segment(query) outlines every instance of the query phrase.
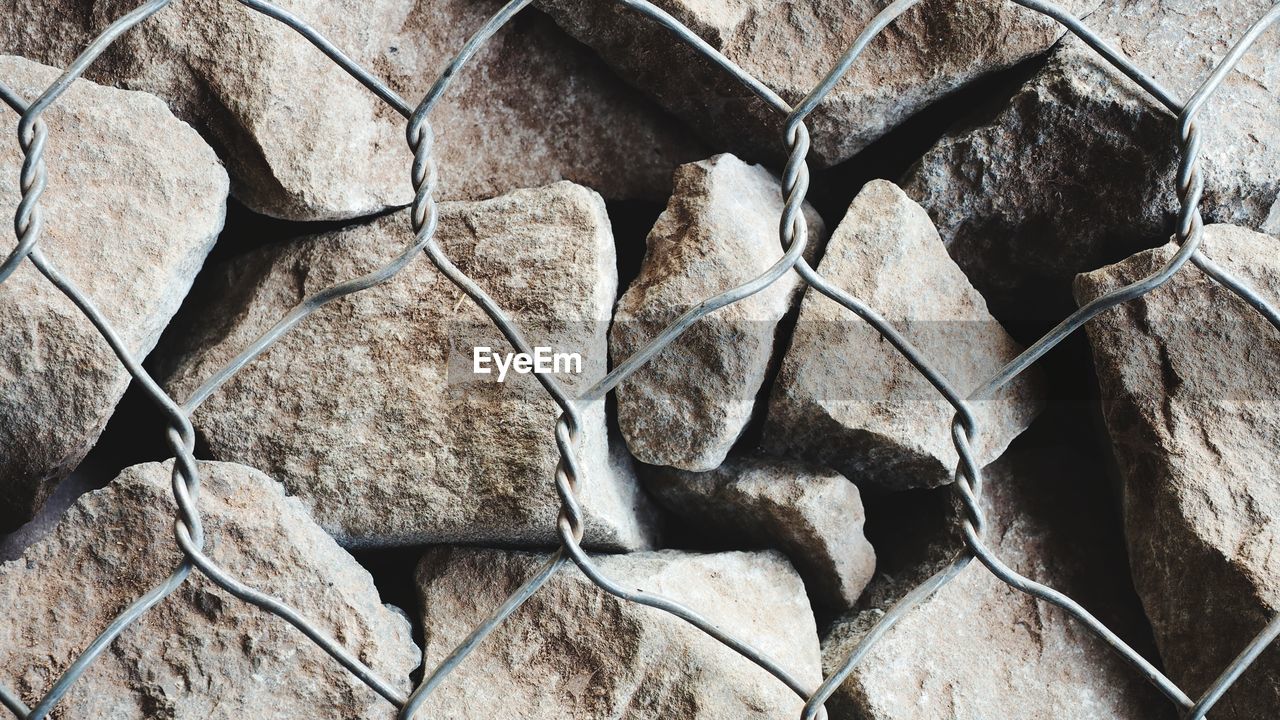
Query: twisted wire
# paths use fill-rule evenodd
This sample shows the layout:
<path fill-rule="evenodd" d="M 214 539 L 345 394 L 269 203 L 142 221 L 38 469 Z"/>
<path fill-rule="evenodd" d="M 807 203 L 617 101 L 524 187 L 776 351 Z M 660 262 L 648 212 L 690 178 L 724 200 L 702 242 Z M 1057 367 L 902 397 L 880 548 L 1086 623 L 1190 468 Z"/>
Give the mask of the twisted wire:
<path fill-rule="evenodd" d="M 145 372 L 96 306 L 44 256 L 37 245 L 44 224 L 39 201 L 48 179 L 43 156 L 48 131 L 40 115 L 121 35 L 169 5 L 171 0 L 151 0 L 118 19 L 99 35 L 40 97 L 28 104 L 0 82 L 0 99 L 21 115 L 17 134 L 24 157 L 20 175 L 21 196 L 14 222 L 17 244 L 0 265 L 0 284 L 26 259 L 88 318 L 132 377 L 167 418 L 166 437 L 174 454 L 172 487 L 176 510 L 174 534 L 183 559 L 171 575 L 122 611 L 72 663 L 33 709 L 0 685 L 0 704 L 24 720 L 44 719 L 94 659 L 123 631 L 198 570 L 232 595 L 289 622 L 375 692 L 400 709 L 399 720 L 413 719 L 430 692 L 508 617 L 570 561 L 598 587 L 623 600 L 646 605 L 686 621 L 767 671 L 806 701 L 802 718 L 822 717 L 824 703 L 864 656 L 907 612 L 952 580 L 975 559 L 1006 585 L 1057 606 L 1105 642 L 1184 711 L 1184 718 L 1200 720 L 1280 632 L 1280 616 L 1270 622 L 1195 702 L 1075 601 L 1008 568 L 983 542 L 982 474 L 971 447 L 980 429 L 968 404 L 1000 390 L 1098 313 L 1157 289 L 1191 262 L 1280 328 L 1280 313 L 1246 284 L 1199 252 L 1203 223 L 1198 209 L 1204 183 L 1198 161 L 1201 137 L 1194 118 L 1260 35 L 1280 19 L 1280 4 L 1274 7 L 1242 36 L 1185 105 L 1064 9 L 1044 0 L 1011 0 L 1058 22 L 1177 116 L 1182 155 L 1176 178 L 1180 207 L 1174 256 L 1156 273 L 1085 304 L 965 398 L 887 321 L 809 266 L 802 256 L 808 240 L 802 210 L 809 184 L 807 115 L 817 109 L 874 38 L 920 0 L 895 0 L 873 19 L 825 77 L 795 108 L 664 11 L 645 0 L 616 0 L 661 26 L 786 118 L 783 135 L 789 152 L 782 178 L 784 205 L 778 229 L 784 256 L 755 278 L 692 307 L 586 391 L 574 398 L 551 374 L 534 373 L 560 410 L 555 435 L 560 457 L 553 477 L 562 508 L 556 523 L 562 546 L 406 697 L 287 604 L 240 582 L 206 556 L 198 506 L 199 483 L 190 415 L 199 404 L 297 324 L 331 301 L 389 280 L 420 253 L 476 303 L 518 351 L 531 350 L 515 322 L 478 284 L 457 268 L 434 240 L 438 217 L 433 135 L 427 116 L 471 57 L 531 0 L 511 0 L 471 37 L 415 109 L 300 18 L 264 0 L 236 1 L 291 28 L 407 120 L 405 137 L 415 157 L 410 172 L 415 194 L 409 215 L 414 241 L 397 256 L 366 276 L 336 284 L 308 297 L 178 404 Z M 912 590 L 867 633 L 846 660 L 812 691 L 769 657 L 687 607 L 659 595 L 626 589 L 605 576 L 581 547 L 585 528 L 578 493 L 583 477 L 576 455 L 584 432 L 579 412 L 628 378 L 699 319 L 759 292 L 793 269 L 810 286 L 868 323 L 908 361 L 956 411 L 950 429 L 958 457 L 954 488 L 962 507 L 965 548 L 946 568 Z"/>

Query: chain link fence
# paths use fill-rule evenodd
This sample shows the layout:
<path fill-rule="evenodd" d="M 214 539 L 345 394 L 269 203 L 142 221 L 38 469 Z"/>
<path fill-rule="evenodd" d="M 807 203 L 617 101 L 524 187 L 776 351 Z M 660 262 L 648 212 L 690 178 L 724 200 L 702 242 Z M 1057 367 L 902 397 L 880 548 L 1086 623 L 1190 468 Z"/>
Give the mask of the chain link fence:
<path fill-rule="evenodd" d="M 37 98 L 28 102 L 0 83 L 0 98 L 21 117 L 17 134 L 24 156 L 20 181 L 22 195 L 15 217 L 16 246 L 0 264 L 2 284 L 25 259 L 81 310 L 168 421 L 167 439 L 174 456 L 175 540 L 185 558 L 166 579 L 131 604 L 70 664 L 33 708 L 0 684 L 0 701 L 14 716 L 28 720 L 45 719 L 92 662 L 126 628 L 198 572 L 238 598 L 286 620 L 397 709 L 400 720 L 410 720 L 433 689 L 485 638 L 556 573 L 579 571 L 605 591 L 621 599 L 655 608 L 686 621 L 762 668 L 804 699 L 803 720 L 825 717 L 823 705 L 872 646 L 907 613 L 975 561 L 1009 586 L 1059 608 L 1102 640 L 1167 697 L 1186 720 L 1200 720 L 1280 633 L 1280 617 L 1272 619 L 1198 699 L 1190 696 L 1073 599 L 1007 568 L 985 543 L 981 473 L 970 446 L 980 429 L 968 404 L 998 391 L 1100 312 L 1153 291 L 1190 263 L 1247 302 L 1280 329 L 1280 314 L 1254 291 L 1199 252 L 1202 232 L 1199 112 L 1257 38 L 1280 19 L 1278 4 L 1249 28 L 1187 101 L 1174 96 L 1062 8 L 1043 0 L 1008 0 L 1058 21 L 1176 117 L 1181 160 L 1176 179 L 1180 208 L 1175 236 L 1180 249 L 1158 272 L 1080 307 L 967 397 L 959 393 L 906 338 L 868 306 L 827 281 L 802 258 L 808 240 L 801 210 L 809 185 L 807 116 L 818 106 L 876 36 L 922 0 L 897 0 L 881 10 L 815 89 L 793 107 L 667 13 L 645 0 L 614 0 L 672 33 L 785 117 L 784 138 L 789 155 L 783 175 L 784 208 L 779 233 L 786 254 L 762 275 L 694 306 L 595 385 L 575 397 L 550 374 L 538 374 L 538 381 L 562 411 L 554 433 L 561 456 L 554 479 L 561 506 L 557 526 L 561 548 L 435 668 L 428 668 L 421 684 L 407 697 L 331 637 L 282 602 L 241 583 L 204 553 L 192 411 L 291 328 L 327 303 L 385 282 L 421 253 L 476 303 L 517 351 L 533 352 L 511 315 L 450 261 L 433 239 L 437 219 L 431 111 L 476 51 L 532 0 L 511 0 L 475 33 L 415 107 L 297 17 L 265 0 L 236 0 L 243 5 L 289 26 L 406 119 L 406 139 L 414 154 L 411 177 L 416 192 L 410 215 L 412 240 L 398 256 L 374 272 L 324 289 L 304 300 L 181 403 L 167 395 L 132 356 L 103 314 L 40 250 L 41 199 L 46 173 L 44 150 L 48 132 L 41 116 L 119 36 L 171 4 L 173 0 L 152 0 L 116 20 Z M 818 688 L 806 686 L 764 653 L 685 606 L 661 596 L 622 587 L 603 574 L 581 548 L 583 525 L 577 490 L 584 478 L 576 461 L 581 408 L 598 401 L 702 317 L 764 289 L 794 271 L 810 286 L 869 324 L 904 357 L 955 410 L 951 434 L 960 458 L 953 487 L 963 509 L 959 522 L 966 545 L 949 565 L 914 589 L 887 612 Z"/>

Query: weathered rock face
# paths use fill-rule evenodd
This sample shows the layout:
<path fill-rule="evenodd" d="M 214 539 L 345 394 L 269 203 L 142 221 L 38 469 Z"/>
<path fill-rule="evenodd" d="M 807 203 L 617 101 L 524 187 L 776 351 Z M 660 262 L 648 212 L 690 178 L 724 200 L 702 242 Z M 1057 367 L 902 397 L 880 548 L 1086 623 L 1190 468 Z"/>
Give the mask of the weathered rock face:
<path fill-rule="evenodd" d="M 180 116 L 198 126 L 225 157 L 235 181 L 233 191 L 251 210 L 282 218 L 302 220 L 351 218 L 412 201 L 408 170 L 412 158 L 404 138 L 404 120 L 291 29 L 233 2 L 191 0 L 166 9 L 129 33 L 89 72 L 92 77 L 161 95 Z M 525 13 L 480 52 L 433 114 L 442 198 L 474 199 L 565 178 L 581 181 L 610 196 L 656 198 L 665 194 L 673 166 L 703 154 L 663 112 L 618 84 L 593 54 L 567 38 L 544 17 Z M 414 105 L 473 32 L 501 5 L 495 0 L 379 0 L 375 2 L 296 0 L 287 7 L 359 62 L 385 79 Z M 64 0 L 58 3 L 23 1 L 0 22 L 0 47 L 64 66 L 104 27 L 134 6 L 119 0 L 92 3 Z"/>
<path fill-rule="evenodd" d="M 773 390 L 765 428 L 765 447 L 774 452 L 806 458 L 833 467 L 862 486 L 893 490 L 937 486 L 949 482 L 958 458 L 949 433 L 954 410 L 919 373 L 868 325 L 832 301 L 811 290 L 806 292 L 796 329 Z M 891 183 L 875 180 L 861 190 L 831 239 L 818 270 L 828 280 L 876 310 L 903 333 L 958 390 L 967 396 L 1022 350 L 987 312 L 986 304 L 949 257 L 926 213 Z M 1029 423 L 1042 403 L 1035 374 L 1024 376 L 991 399 L 972 403 L 981 429 L 974 448 L 980 462 L 991 462 Z"/>
<path fill-rule="evenodd" d="M 1198 696 L 1280 608 L 1280 569 L 1274 549 L 1280 540 L 1280 502 L 1275 451 L 1280 434 L 1275 402 L 1280 385 L 1280 345 L 1274 329 L 1248 305 L 1190 265 L 1157 291 L 1099 316 L 1088 326 L 1100 383 L 1107 424 L 1125 479 L 1125 513 L 1135 585 L 1142 597 L 1167 668 L 1188 693 Z M 1274 304 L 1280 301 L 1280 264 L 1275 255 L 1276 239 L 1241 228 L 1221 225 L 1206 227 L 1203 251 Z M 1214 716 L 1231 719 L 1264 716 L 1280 702 L 1280 651 L 1269 649 L 1214 709 Z M 1169 245 L 1079 277 L 1075 292 L 1082 303 L 1151 272 L 1171 258 L 1175 248 Z"/>
<path fill-rule="evenodd" d="M 39 246 L 51 264 L 95 301 L 131 351 L 139 358 L 149 352 L 186 294 L 223 224 L 228 179 L 213 153 L 193 130 L 173 117 L 159 100 L 146 94 L 105 88 L 78 81 L 44 116 L 51 134 L 45 150 L 49 181 L 42 199 L 44 226 Z M 0 531 L 7 531 L 29 518 L 56 484 L 85 457 L 129 383 L 128 373 L 82 313 L 28 262 L 0 285 L 0 487 Z M 0 56 L 0 81 L 24 98 L 32 101 L 60 74 L 56 70 L 14 57 Z M 0 150 L 0 206 L 10 215 L 20 201 L 19 174 L 23 155 L 12 140 Z M 15 138 L 18 117 L 5 106 L 0 130 Z M 10 225 L 6 225 L 0 250 L 6 256 L 17 243 Z"/>
<path fill-rule="evenodd" d="M 476 346 L 504 353 L 510 348 L 477 307 L 423 257 L 386 284 L 345 298 L 302 322 L 204 403 L 193 417 L 215 458 L 262 466 L 311 507 L 319 522 L 342 542 L 356 545 L 444 542 L 554 543 L 558 506 L 552 474 L 559 456 L 553 435 L 558 409 L 532 376 L 509 370 L 504 382 L 472 372 Z M 481 202 L 442 204 L 437 240 L 447 254 L 514 316 L 532 345 L 580 355 L 580 372 L 558 375 L 571 388 L 581 390 L 606 372 L 606 330 L 617 283 L 613 242 L 603 203 L 595 193 L 568 182 Z M 183 398 L 306 296 L 337 281 L 358 277 L 398 254 L 411 239 L 406 211 L 333 232 L 261 250 L 223 269 L 207 290 L 213 305 L 202 328 L 177 349 L 167 386 Z M 638 548 L 648 543 L 646 506 L 629 469 L 609 459 L 603 403 L 584 409 L 582 499 L 587 511 L 587 544 L 605 548 Z"/>
<path fill-rule="evenodd" d="M 1013 707 L 1018 717 L 1090 720 L 1094 718 L 1141 719 L 1160 717 L 1167 702 L 1107 646 L 1062 611 L 1010 588 L 974 560 L 955 580 L 902 618 L 866 655 L 827 705 L 833 717 L 866 720 L 983 720 L 1007 716 Z M 1148 652 L 1142 611 L 1128 583 L 1119 520 L 1105 510 L 1112 500 L 1103 482 L 1099 449 L 1060 442 L 1056 436 L 1053 444 L 1016 444 L 996 463 L 985 469 L 987 544 L 999 558 L 1014 569 L 1074 597 L 1140 652 Z M 823 641 L 824 670 L 833 673 L 887 608 L 953 557 L 961 542 L 950 531 L 935 534 L 930 545 L 915 552 L 927 558 L 922 566 L 888 567 L 872 581 L 859 610 L 836 622 Z"/>
<path fill-rule="evenodd" d="M 698 322 L 617 389 L 619 426 L 633 454 L 643 462 L 697 471 L 712 470 L 720 464 L 749 421 L 773 356 L 776 325 L 796 303 L 802 282 L 791 272 L 769 287 Z M 721 155 L 677 169 L 674 194 L 647 239 L 647 252 L 639 275 L 616 306 L 610 348 L 615 364 L 632 355 L 686 310 L 765 271 L 784 255 L 778 231 L 783 205 L 779 181 L 762 166 L 746 164 L 731 155 Z M 809 248 L 816 250 L 824 239 L 823 223 L 808 205 Z"/>
<path fill-rule="evenodd" d="M 1074 37 L 1056 48 L 1045 66 L 1016 92 L 1006 107 L 975 117 L 940 140 L 906 176 L 903 188 L 929 211 L 951 253 L 1002 318 L 1023 317 L 1034 329 L 1043 329 L 1071 310 L 1070 283 L 1074 275 L 1163 243 L 1172 231 L 1177 205 L 1173 174 L 1180 155 L 1175 120 L 1162 106 Z M 1198 121 L 1203 131 L 1202 167 L 1206 182 L 1202 210 L 1207 220 L 1240 224 L 1280 234 L 1280 126 L 1280 67 L 1270 60 L 1280 48 L 1280 36 L 1265 34 L 1204 108 Z M 1113 3 L 1088 18 L 1088 24 L 1177 95 L 1187 99 L 1233 41 L 1271 5 L 1265 0 L 1238 0 L 1210 5 L 1184 0 L 1155 3 Z"/>
<path fill-rule="evenodd" d="M 341 717 L 391 719 L 395 709 L 290 625 L 229 595 L 197 572 L 172 595 L 133 624 L 94 663 L 57 707 L 66 717 L 212 719 L 254 717 L 275 720 L 312 715 L 316 707 Z M 27 550 L 23 559 L 0 565 L 0 596 L 8 620 L 0 630 L 0 682 L 32 704 L 120 610 L 167 577 L 182 559 L 171 531 L 176 510 L 169 486 L 170 464 L 149 463 L 128 468 L 107 487 L 82 497 L 50 535 Z M 305 508 L 265 475 L 242 465 L 202 462 L 200 504 L 210 557 L 240 580 L 285 601 L 405 692 L 418 656 L 407 620 L 382 604 L 370 576 L 312 521 Z"/>
<path fill-rule="evenodd" d="M 839 611 L 853 606 L 875 570 L 875 552 L 863 535 L 864 511 L 858 489 L 848 479 L 832 471 L 800 463 L 754 458 L 731 458 L 713 472 L 697 473 L 655 467 L 645 477 L 645 486 L 664 507 L 688 525 L 714 537 L 716 544 L 773 547 L 784 552 L 803 575 L 813 603 Z"/>
<path fill-rule="evenodd" d="M 1049 47 L 1062 32 L 1056 24 L 1011 3 L 975 3 L 935 0 L 906 13 L 865 51 L 862 58 L 807 121 L 813 137 L 811 157 L 823 165 L 846 159 L 925 106 L 986 73 L 1009 66 Z M 598 50 L 624 77 L 649 93 L 713 141 L 745 157 L 782 154 L 782 117 L 659 25 L 617 3 L 576 0 L 539 0 L 539 5 L 572 34 Z M 793 104 L 808 94 L 884 5 L 880 3 L 817 2 L 778 3 L 755 0 L 710 3 L 687 0 L 658 0 L 655 4 L 678 19 L 722 53 Z M 1077 0 L 1064 4 L 1077 16 L 1097 6 L 1097 0 Z"/>
<path fill-rule="evenodd" d="M 693 627 L 665 613 L 615 598 L 591 584 L 575 566 L 564 567 L 482 644 L 431 695 L 422 711 L 429 716 L 458 719 L 501 717 L 517 706 L 524 717 L 590 719 L 603 717 L 724 719 L 798 716 L 802 704 L 798 696 L 766 672 Z M 800 579 L 781 555 L 772 552 L 699 554 L 666 551 L 598 557 L 601 572 L 627 587 L 637 587 L 679 600 L 763 651 L 800 679 L 817 687 L 820 661 L 815 625 Z M 541 556 L 506 551 L 438 548 L 426 553 L 417 573 L 424 615 L 424 666 L 430 671 L 546 559 Z"/>

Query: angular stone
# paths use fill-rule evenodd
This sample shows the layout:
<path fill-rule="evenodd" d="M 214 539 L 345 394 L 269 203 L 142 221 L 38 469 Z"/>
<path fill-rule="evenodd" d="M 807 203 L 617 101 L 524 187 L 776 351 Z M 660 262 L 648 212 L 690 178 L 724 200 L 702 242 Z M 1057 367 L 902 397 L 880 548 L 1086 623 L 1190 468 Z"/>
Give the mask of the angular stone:
<path fill-rule="evenodd" d="M 228 162 L 235 196 L 256 212 L 294 220 L 340 219 L 366 215 L 412 201 L 409 170 L 412 157 L 404 138 L 404 120 L 291 29 L 234 2 L 191 0 L 163 10 L 129 33 L 89 71 L 92 78 L 158 94 L 206 135 Z M 566 178 L 585 183 L 612 197 L 656 199 L 665 195 L 674 166 L 705 154 L 670 117 L 613 78 L 602 62 L 540 15 L 525 12 L 481 49 L 432 114 L 440 181 L 439 198 L 475 199 Z M 378 0 L 374 2 L 298 0 L 287 7 L 415 105 L 466 41 L 501 4 L 498 0 Z M 64 66 L 102 29 L 134 6 L 125 2 L 20 2 L 0 20 L 0 49 L 6 48 Z"/>
<path fill-rule="evenodd" d="M 1162 657 L 1173 679 L 1194 697 L 1201 693 L 1280 609 L 1280 573 L 1274 549 L 1280 541 L 1280 500 L 1275 453 L 1280 434 L 1276 397 L 1280 389 L 1280 348 L 1274 328 L 1247 304 L 1189 264 L 1158 290 L 1102 314 L 1088 325 L 1108 428 L 1124 477 L 1124 508 L 1134 582 L 1153 625 Z M 1252 287 L 1274 306 L 1280 302 L 1280 267 L 1274 238 L 1234 226 L 1216 225 L 1205 228 L 1203 252 Z M 1231 720 L 1267 716 L 1280 702 L 1280 649 L 1267 650 L 1212 711 L 1211 716 Z M 1076 295 L 1082 303 L 1155 271 L 1176 252 L 1171 243 L 1077 278 Z"/>
<path fill-rule="evenodd" d="M 532 375 L 473 375 L 474 347 L 510 348 L 470 299 L 421 256 L 388 283 L 338 300 L 298 325 L 205 402 L 193 418 L 214 457 L 263 467 L 310 507 L 319 522 L 345 545 L 379 545 L 436 542 L 555 543 L 558 505 L 553 472 L 559 457 L 554 432 L 558 409 Z M 613 240 L 603 201 L 593 191 L 564 182 L 484 201 L 441 204 L 437 241 L 449 256 L 515 318 L 531 344 L 580 355 L 581 372 L 559 377 L 576 392 L 606 373 L 606 332 L 617 285 Z M 359 225 L 262 249 L 220 270 L 208 286 L 209 310 L 191 321 L 196 330 L 174 348 L 166 386 L 183 398 L 291 309 L 301 298 L 336 282 L 363 275 L 400 253 L 412 240 L 406 211 Z M 631 550 L 648 544 L 648 507 L 628 468 L 609 458 L 603 402 L 583 408 L 582 488 L 589 546 Z"/>
<path fill-rule="evenodd" d="M 699 321 L 619 387 L 616 394 L 620 429 L 633 455 L 644 462 L 697 471 L 712 470 L 720 464 L 751 418 L 756 398 L 773 361 L 776 325 L 797 303 L 802 281 L 790 272 L 768 288 Z M 675 192 L 647 239 L 647 250 L 639 275 L 616 306 L 609 345 L 615 364 L 630 356 L 689 308 L 762 273 L 784 255 L 778 231 L 783 204 L 779 181 L 762 166 L 749 165 L 731 155 L 722 155 L 678 168 L 674 178 Z M 810 234 L 807 255 L 811 260 L 824 239 L 824 227 L 815 210 L 805 205 Z"/>
<path fill-rule="evenodd" d="M 871 578 L 875 568 L 875 551 L 863 535 L 864 511 L 858 488 L 844 476 L 820 467 L 786 461 L 734 457 L 712 472 L 696 473 L 656 467 L 645 476 L 645 487 L 663 506 L 696 532 L 706 533 L 716 544 L 773 547 L 785 553 L 804 577 L 813 604 L 840 611 L 852 607 Z"/>
<path fill-rule="evenodd" d="M 571 564 L 563 568 L 472 653 L 431 695 L 422 710 L 429 716 L 461 719 L 502 717 L 515 707 L 529 720 L 547 718 L 585 720 L 604 717 L 718 719 L 795 717 L 803 703 L 792 691 L 757 666 L 687 623 L 660 611 L 609 596 Z M 597 557 L 600 571 L 627 588 L 641 588 L 675 599 L 766 653 L 799 680 L 816 687 L 821 677 L 816 627 L 800 579 L 782 556 L 774 552 L 698 554 L 665 551 Z M 424 616 L 424 667 L 430 671 L 534 572 L 546 557 L 516 552 L 457 548 L 429 549 L 419 566 L 418 581 Z"/>
<path fill-rule="evenodd" d="M 395 709 L 291 625 L 226 593 L 197 571 L 176 591 L 127 628 L 91 666 L 59 704 L 54 716 L 132 719 L 158 718 L 225 720 L 249 717 L 277 720 L 313 715 L 318 707 L 340 718 L 392 719 Z M 149 463 L 128 468 L 105 488 L 83 496 L 51 534 L 28 549 L 22 559 L 0 565 L 0 596 L 8 620 L 0 627 L 0 682 L 32 706 L 114 616 L 169 575 L 182 559 L 172 534 L 176 509 L 170 490 L 170 464 Z M 382 604 L 370 575 L 315 524 L 298 500 L 285 496 L 278 483 L 250 468 L 228 463 L 201 462 L 200 506 L 210 558 L 239 580 L 286 602 L 402 691 L 409 689 L 409 674 L 418 660 L 408 621 Z"/>
<path fill-rule="evenodd" d="M 875 41 L 807 122 L 812 135 L 811 157 L 822 166 L 845 160 L 927 105 L 987 73 L 1010 66 L 1048 48 L 1063 32 L 1057 24 L 1011 3 L 978 3 L 936 0 L 906 13 Z M 627 79 L 695 127 L 718 147 L 725 147 L 744 157 L 783 156 L 782 116 L 653 21 L 619 3 L 576 0 L 539 0 L 538 4 L 571 34 L 592 46 Z M 659 0 L 655 3 L 793 105 L 809 93 L 882 8 L 884 3 L 826 1 L 782 3 L 754 0 L 707 2 Z M 1078 16 L 1097 6 L 1099 0 L 1076 0 L 1062 4 Z"/>
<path fill-rule="evenodd" d="M 1121 260 L 1134 252 L 1162 244 L 1173 231 L 1177 204 L 1173 172 L 1181 156 L 1175 119 L 1157 102 L 1074 37 L 1056 47 L 1047 64 L 1016 92 L 1005 107 L 985 110 L 940 140 L 904 178 L 904 189 L 929 211 L 950 251 L 1002 319 L 1021 317 L 1039 332 L 1072 310 L 1070 283 L 1075 274 Z M 1234 223 L 1280 234 L 1280 93 L 1280 66 L 1270 60 L 1280 51 L 1280 35 L 1265 33 L 1209 101 L 1199 117 L 1205 192 L 1201 208 L 1207 221 Z M 1089 17 L 1086 23 L 1181 98 L 1188 98 L 1234 40 L 1272 5 L 1266 0 L 1236 0 L 1211 4 L 1178 0 L 1155 3 L 1112 3 Z"/>
<path fill-rule="evenodd" d="M 46 147 L 47 187 L 41 199 L 44 221 L 39 247 L 50 263 L 94 302 L 136 358 L 146 356 L 177 309 L 222 228 L 228 180 L 215 155 L 193 130 L 173 117 L 159 100 L 143 93 L 115 90 L 79 81 L 43 115 L 50 133 Z M 128 373 L 86 317 L 29 262 L 24 262 L 0 287 L 0 497 L 0 533 L 11 529 L 31 517 L 59 481 L 87 455 L 129 383 Z M 22 154 L 15 141 L 18 116 L 4 106 L 0 128 L 10 139 L 0 151 L 0 205 L 10 217 L 19 204 Z M 0 56 L 0 81 L 26 100 L 34 100 L 60 74 L 56 70 L 16 57 Z M 17 243 L 10 223 L 0 237 L 0 254 L 7 256 Z"/>
<path fill-rule="evenodd" d="M 1159 716 L 1168 702 L 1104 643 L 1064 612 L 1007 586 L 975 559 L 951 583 L 909 612 L 871 648 L 827 705 L 832 717 L 865 720 L 984 720 L 1010 716 L 1033 718 L 1143 720 Z M 1127 581 L 1122 532 L 1108 505 L 1112 500 L 1104 481 L 1102 451 L 1054 436 L 1050 442 L 1018 443 L 996 463 L 985 468 L 987 546 L 1011 568 L 1073 597 L 1139 652 L 1151 652 L 1141 608 Z M 887 566 L 870 584 L 858 610 L 835 622 L 823 641 L 824 670 L 833 673 L 865 634 L 895 602 L 954 557 L 961 544 L 950 515 L 946 532 L 937 532 L 913 552 L 925 561 L 919 565 Z"/>
<path fill-rule="evenodd" d="M 862 486 L 893 490 L 937 486 L 950 482 L 958 458 L 951 437 L 952 408 L 915 368 L 869 325 L 829 299 L 809 289 L 802 303 L 799 320 L 773 390 L 765 430 L 765 447 L 774 452 L 801 457 L 830 466 Z M 872 181 L 861 190 L 829 242 L 818 271 L 831 282 L 873 308 L 899 330 L 965 396 L 980 387 L 1022 349 L 988 313 L 985 302 L 948 255 L 925 211 L 889 181 Z M 1036 374 L 1030 372 L 993 397 L 971 403 L 980 426 L 974 449 L 980 463 L 991 462 L 1030 422 L 1042 404 Z"/>

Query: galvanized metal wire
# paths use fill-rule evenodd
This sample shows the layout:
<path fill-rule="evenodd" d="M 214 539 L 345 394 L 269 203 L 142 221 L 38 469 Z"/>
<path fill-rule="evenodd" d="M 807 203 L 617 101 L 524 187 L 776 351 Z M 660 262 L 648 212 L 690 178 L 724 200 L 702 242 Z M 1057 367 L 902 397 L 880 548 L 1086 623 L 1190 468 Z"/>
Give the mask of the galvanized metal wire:
<path fill-rule="evenodd" d="M 415 108 L 303 20 L 265 0 L 236 1 L 293 29 L 406 120 L 406 139 L 414 155 L 410 175 L 416 192 L 410 212 L 411 243 L 372 273 L 331 286 L 305 299 L 179 404 L 150 377 L 91 299 L 59 271 L 38 246 L 44 222 L 40 202 L 47 178 L 44 151 L 49 131 L 41 117 L 117 38 L 171 4 L 172 0 L 150 0 L 114 22 L 94 40 L 40 96 L 28 102 L 0 82 L 0 99 L 19 115 L 18 140 L 24 155 L 14 226 L 16 245 L 0 264 L 0 284 L 25 260 L 81 310 L 135 381 L 168 419 L 166 437 L 173 454 L 172 490 L 177 509 L 173 534 L 184 558 L 166 579 L 125 608 L 64 671 L 33 708 L 0 683 L 0 704 L 22 720 L 45 719 L 88 667 L 121 633 L 198 571 L 232 595 L 287 621 L 397 710 L 400 720 L 412 720 L 432 690 L 525 601 L 570 564 L 605 591 L 625 601 L 642 604 L 680 618 L 759 666 L 805 701 L 802 719 L 824 717 L 823 705 L 869 651 L 899 620 L 975 561 L 1012 588 L 1060 608 L 1104 642 L 1175 705 L 1183 719 L 1200 720 L 1280 633 L 1280 616 L 1269 622 L 1199 698 L 1192 698 L 1072 598 L 1013 571 L 985 544 L 981 470 L 970 447 L 981 429 L 968 404 L 1000 390 L 1100 312 L 1158 289 L 1190 262 L 1246 302 L 1280 330 L 1280 314 L 1260 295 L 1199 251 L 1203 224 L 1198 210 L 1204 183 L 1199 167 L 1201 133 L 1195 118 L 1259 36 L 1280 20 L 1280 3 L 1255 21 L 1186 102 L 1181 101 L 1064 9 L 1046 0 L 1009 0 L 1058 22 L 1176 117 L 1181 160 L 1176 177 L 1179 202 L 1175 255 L 1158 272 L 1090 302 L 1066 318 L 966 398 L 907 339 L 873 309 L 827 280 L 802 258 L 808 239 L 801 211 L 809 187 L 807 118 L 858 60 L 864 49 L 902 14 L 912 11 L 921 0 L 895 0 L 875 17 L 823 79 L 795 108 L 649 0 L 614 0 L 670 32 L 785 118 L 783 138 L 789 154 L 782 176 L 784 207 L 778 232 L 785 254 L 763 274 L 694 306 L 590 388 L 575 397 L 550 374 L 537 374 L 538 381 L 562 411 L 554 432 L 561 457 L 553 481 L 562 506 L 557 525 L 562 547 L 406 696 L 322 630 L 285 603 L 244 584 L 206 555 L 199 506 L 199 470 L 193 454 L 195 435 L 190 416 L 201 403 L 293 327 L 333 300 L 374 287 L 394 276 L 421 253 L 485 312 L 514 348 L 532 351 L 512 316 L 450 260 L 436 242 L 436 170 L 429 114 L 476 51 L 532 0 L 511 0 L 474 34 Z M 807 686 L 758 649 L 684 605 L 656 594 L 628 589 L 610 580 L 581 548 L 584 529 L 577 488 L 586 480 L 576 458 L 583 408 L 597 402 L 701 318 L 761 291 L 793 270 L 810 286 L 874 327 L 955 409 L 951 433 L 959 458 L 953 486 L 965 513 L 958 519 L 966 546 L 947 567 L 914 589 L 886 613 L 817 689 Z"/>

